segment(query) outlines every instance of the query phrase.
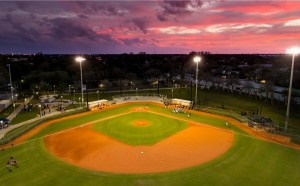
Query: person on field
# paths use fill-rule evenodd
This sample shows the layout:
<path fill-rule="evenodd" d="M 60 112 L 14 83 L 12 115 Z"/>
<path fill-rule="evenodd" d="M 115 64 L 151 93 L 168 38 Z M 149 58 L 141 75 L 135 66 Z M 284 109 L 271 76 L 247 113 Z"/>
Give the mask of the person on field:
<path fill-rule="evenodd" d="M 225 123 L 228 128 L 229 126 L 229 124 L 226 120 L 226 123 Z"/>
<path fill-rule="evenodd" d="M 7 168 L 10 173 L 11 171 L 11 164 L 9 160 L 6 164 L 6 168 Z"/>
<path fill-rule="evenodd" d="M 18 168 L 18 164 L 16 160 L 11 156 L 9 160 L 10 164 L 16 166 L 14 167 Z"/>

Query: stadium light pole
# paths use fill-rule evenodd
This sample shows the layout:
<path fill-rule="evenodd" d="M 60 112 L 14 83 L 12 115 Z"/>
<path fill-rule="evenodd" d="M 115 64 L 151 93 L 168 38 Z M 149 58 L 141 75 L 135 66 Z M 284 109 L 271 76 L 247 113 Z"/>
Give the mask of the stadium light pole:
<path fill-rule="evenodd" d="M 292 54 L 292 57 L 291 72 L 289 85 L 288 98 L 287 109 L 286 113 L 285 124 L 285 129 L 284 127 L 285 132 L 287 131 L 288 127 L 288 123 L 290 108 L 290 102 L 292 90 L 293 73 L 294 67 L 294 63 L 295 55 L 299 54 L 300 52 L 300 48 L 296 47 L 292 47 L 294 48 L 290 48 L 286 50 L 286 53 L 291 54 Z"/>
<path fill-rule="evenodd" d="M 11 94 L 11 100 L 13 103 L 13 97 L 14 99 L 13 92 L 13 88 L 12 84 L 11 71 L 10 64 L 7 64 L 9 71 L 10 84 Z"/>
<path fill-rule="evenodd" d="M 195 89 L 196 87 L 195 94 L 195 105 L 197 105 L 197 95 L 198 81 L 198 64 L 201 60 L 201 57 L 199 56 L 195 56 L 193 59 L 193 60 L 196 64 L 196 84 Z"/>
<path fill-rule="evenodd" d="M 83 102 L 83 87 L 82 72 L 82 62 L 85 61 L 85 58 L 81 57 L 76 57 L 75 59 L 78 63 L 79 61 L 80 66 L 81 80 L 81 102 Z"/>

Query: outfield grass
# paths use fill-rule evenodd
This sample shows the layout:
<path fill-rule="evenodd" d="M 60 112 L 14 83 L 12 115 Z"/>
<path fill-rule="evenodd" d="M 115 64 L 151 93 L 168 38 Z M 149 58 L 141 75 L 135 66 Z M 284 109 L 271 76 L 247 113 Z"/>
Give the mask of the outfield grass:
<path fill-rule="evenodd" d="M 32 111 L 25 111 L 22 109 L 19 114 L 15 117 L 13 119 L 11 122 L 11 124 L 15 124 L 25 121 L 32 119 L 38 116 L 36 115 L 39 114 L 39 108 L 35 107 L 34 107 L 30 110 Z"/>
<path fill-rule="evenodd" d="M 113 114 L 121 113 L 139 105 L 128 105 L 111 110 L 108 110 L 97 113 L 93 113 L 85 117 L 74 118 L 67 121 L 57 123 L 49 126 L 23 144 L 12 147 L 0 152 L 0 161 L 3 166 L 0 166 L 0 183 L 5 183 L 5 185 L 15 186 L 56 185 L 56 186 L 65 185 L 79 186 L 84 185 L 111 185 L 170 185 L 174 186 L 179 185 L 262 185 L 299 185 L 300 159 L 300 150 L 294 149 L 280 145 L 256 139 L 244 134 L 240 134 L 238 130 L 232 129 L 236 132 L 233 146 L 224 154 L 218 158 L 198 166 L 180 170 L 162 173 L 148 174 L 117 174 L 93 171 L 82 169 L 66 163 L 49 154 L 44 145 L 41 136 L 79 125 L 86 122 L 109 116 Z M 13 172 L 8 172 L 5 168 L 5 164 L 10 156 L 14 156 L 19 162 L 19 168 L 13 168 Z M 196 121 L 216 121 L 213 119 L 205 118 L 201 115 L 197 116 L 195 114 L 191 117 Z M 157 106 L 150 105 L 153 110 L 160 110 L 164 113 L 172 115 L 171 111 Z M 210 125 L 217 126 L 224 125 L 224 121 L 219 120 L 219 124 L 210 123 Z"/>
<path fill-rule="evenodd" d="M 0 118 L 7 118 L 14 110 L 14 109 L 13 105 L 10 105 L 10 106 L 0 112 Z M 19 105 L 16 105 L 16 109 L 18 106 Z"/>
<path fill-rule="evenodd" d="M 152 145 L 188 127 L 187 122 L 181 121 L 177 119 L 170 118 L 163 116 L 145 112 L 138 112 L 134 113 L 131 113 L 111 119 L 94 124 L 93 129 L 107 135 L 133 146 L 142 145 Z M 134 122 L 142 120 L 149 122 L 144 126 L 135 126 Z"/>

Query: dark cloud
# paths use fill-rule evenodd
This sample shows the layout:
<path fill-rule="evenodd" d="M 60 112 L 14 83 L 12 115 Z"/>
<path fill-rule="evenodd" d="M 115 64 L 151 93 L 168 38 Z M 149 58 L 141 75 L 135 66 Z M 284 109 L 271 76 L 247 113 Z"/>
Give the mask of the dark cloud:
<path fill-rule="evenodd" d="M 192 10 L 189 9 L 189 7 L 195 8 L 200 7 L 202 6 L 204 2 L 200 0 L 176 1 L 169 0 L 165 0 L 160 3 L 160 7 L 163 9 L 157 13 L 157 17 L 160 21 L 164 21 L 168 20 L 168 17 L 173 16 L 175 16 L 175 20 L 178 16 L 190 15 L 189 14 L 193 13 Z"/>
<path fill-rule="evenodd" d="M 93 40 L 99 36 L 95 33 L 95 32 L 79 22 L 71 19 L 63 18 L 55 18 L 57 19 L 50 20 L 49 23 L 51 23 L 51 29 L 49 34 L 52 38 L 56 39 L 65 40 L 83 38 L 85 38 L 89 40 Z"/>
<path fill-rule="evenodd" d="M 148 42 L 144 39 L 138 38 L 127 38 L 123 39 L 119 39 L 126 45 L 130 45 L 128 46 L 134 45 L 145 44 Z"/>
<path fill-rule="evenodd" d="M 132 23 L 140 30 L 145 34 L 147 33 L 147 28 L 148 22 L 147 18 L 134 18 L 133 20 L 132 18 Z"/>
<path fill-rule="evenodd" d="M 166 21 L 169 19 L 162 13 L 158 13 L 157 16 L 158 20 L 162 21 Z"/>
<path fill-rule="evenodd" d="M 2 29 L 0 32 L 1 37 L 4 41 L 5 39 L 14 40 L 18 40 L 28 42 L 36 42 L 41 36 L 40 32 L 37 31 L 36 28 L 29 26 L 24 22 L 17 20 L 13 15 L 9 14 L 8 14 L 2 19 L 5 23 L 5 29 Z"/>
<path fill-rule="evenodd" d="M 112 6 L 106 6 L 108 7 L 104 7 L 102 11 L 105 15 L 107 15 L 112 16 L 110 15 L 117 16 L 122 16 L 124 15 L 124 11 L 122 11 L 122 9 Z"/>
<path fill-rule="evenodd" d="M 124 16 L 124 12 L 126 12 L 122 6 L 122 4 L 120 4 L 117 2 L 101 2 L 103 3 L 95 2 L 83 1 L 80 1 L 76 2 L 68 2 L 73 5 L 77 5 L 77 7 L 80 11 L 84 12 L 85 15 L 92 15 L 101 13 L 108 16 Z"/>

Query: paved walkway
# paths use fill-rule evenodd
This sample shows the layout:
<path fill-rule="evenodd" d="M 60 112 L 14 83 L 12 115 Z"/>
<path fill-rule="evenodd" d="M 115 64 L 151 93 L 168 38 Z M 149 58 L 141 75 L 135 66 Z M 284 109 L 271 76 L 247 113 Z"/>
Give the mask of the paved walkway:
<path fill-rule="evenodd" d="M 12 119 L 16 117 L 17 113 L 18 115 L 20 111 L 21 112 L 24 107 L 24 104 L 28 104 L 31 100 L 33 97 L 29 97 L 31 98 L 27 98 L 26 101 L 27 102 L 23 102 L 20 104 L 19 105 L 14 111 L 15 112 L 13 112 L 6 118 L 9 119 L 11 122 Z"/>
<path fill-rule="evenodd" d="M 36 117 L 29 120 L 24 121 L 17 124 L 11 125 L 8 126 L 10 127 L 3 129 L 5 130 L 0 130 L 0 139 L 2 139 L 5 135 L 5 134 L 14 129 L 29 123 L 45 118 L 52 116 L 61 114 L 63 112 L 55 110 L 52 109 L 50 114 L 48 113 L 41 117 Z M 22 104 L 20 104 L 18 108 L 6 118 L 12 120 L 24 107 L 24 103 Z M 80 108 L 76 108 L 78 109 L 73 109 L 67 110 L 64 112 L 70 112 L 72 111 L 82 109 Z M 32 98 L 31 98 L 25 103 L 27 104 Z"/>

